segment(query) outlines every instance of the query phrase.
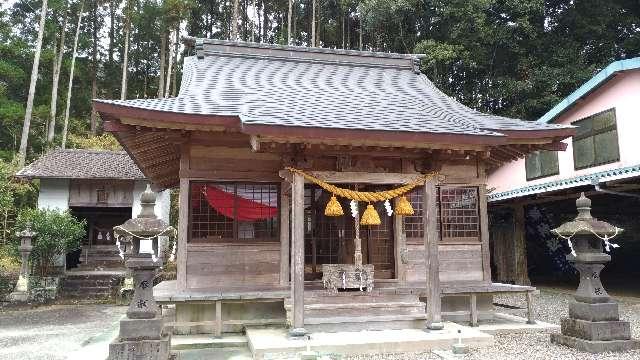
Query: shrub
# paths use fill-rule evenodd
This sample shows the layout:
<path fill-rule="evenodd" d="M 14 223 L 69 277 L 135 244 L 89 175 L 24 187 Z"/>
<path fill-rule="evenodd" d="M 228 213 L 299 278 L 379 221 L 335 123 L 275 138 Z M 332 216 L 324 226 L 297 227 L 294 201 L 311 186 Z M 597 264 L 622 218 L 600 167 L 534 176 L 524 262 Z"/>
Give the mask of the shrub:
<path fill-rule="evenodd" d="M 34 267 L 37 268 L 40 275 L 45 276 L 51 272 L 53 264 L 57 256 L 63 255 L 67 252 L 80 248 L 80 240 L 85 234 L 85 220 L 80 221 L 74 217 L 69 212 L 47 209 L 29 209 L 21 212 L 16 219 L 15 231 L 18 232 L 26 229 L 30 223 L 31 230 L 37 233 L 32 243 L 33 249 L 30 258 Z M 21 240 L 16 237 L 17 243 Z"/>

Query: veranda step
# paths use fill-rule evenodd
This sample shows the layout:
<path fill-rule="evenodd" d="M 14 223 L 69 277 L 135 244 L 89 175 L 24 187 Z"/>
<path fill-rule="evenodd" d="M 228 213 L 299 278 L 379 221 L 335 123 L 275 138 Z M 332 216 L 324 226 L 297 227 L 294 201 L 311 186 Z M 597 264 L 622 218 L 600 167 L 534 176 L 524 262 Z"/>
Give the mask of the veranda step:
<path fill-rule="evenodd" d="M 220 338 L 217 338 L 210 334 L 196 334 L 192 335 L 172 335 L 171 340 L 171 349 L 174 350 L 201 349 L 213 348 L 217 349 L 224 348 L 226 349 L 231 348 L 243 348 L 247 346 L 247 340 L 246 336 L 240 335 L 224 335 Z"/>
<path fill-rule="evenodd" d="M 375 322 L 405 321 L 408 320 L 426 320 L 426 314 L 410 314 L 408 315 L 390 315 L 368 316 L 333 317 L 313 318 L 305 318 L 304 321 L 305 325 L 309 324 L 313 325 L 326 323 L 327 324 L 358 323 Z"/>
<path fill-rule="evenodd" d="M 417 301 L 412 302 L 388 302 L 354 303 L 327 303 L 305 304 L 305 310 L 316 310 L 320 309 L 325 310 L 350 309 L 361 309 L 365 310 L 373 308 L 388 308 L 411 307 L 423 307 L 426 305 L 424 303 Z M 285 307 L 286 310 L 290 310 L 292 305 L 290 304 L 286 304 Z"/>
<path fill-rule="evenodd" d="M 304 323 L 305 329 L 312 332 L 332 332 L 353 331 L 378 330 L 423 329 L 425 326 L 426 315 L 422 314 L 413 314 L 409 315 L 387 315 L 365 316 L 335 317 L 309 318 L 305 318 Z"/>
<path fill-rule="evenodd" d="M 416 295 L 404 294 L 379 294 L 357 293 L 348 293 L 328 294 L 323 292 L 323 294 L 309 294 L 305 293 L 305 304 L 321 304 L 350 303 L 348 304 L 357 303 L 379 303 L 402 302 L 416 302 L 420 300 Z M 288 298 L 285 301 L 290 304 L 292 299 Z"/>

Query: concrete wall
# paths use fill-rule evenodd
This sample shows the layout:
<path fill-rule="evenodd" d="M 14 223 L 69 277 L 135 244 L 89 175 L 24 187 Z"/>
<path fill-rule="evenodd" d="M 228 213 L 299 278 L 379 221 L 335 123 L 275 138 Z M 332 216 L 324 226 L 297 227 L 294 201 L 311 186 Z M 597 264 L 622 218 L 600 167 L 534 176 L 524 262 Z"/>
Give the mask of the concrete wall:
<path fill-rule="evenodd" d="M 40 179 L 40 189 L 38 199 L 38 208 L 43 209 L 56 209 L 64 211 L 68 209 L 69 195 L 69 179 Z"/>
<path fill-rule="evenodd" d="M 169 224 L 170 204 L 170 190 L 166 190 L 157 194 L 156 203 L 154 210 L 157 217 Z M 140 198 L 142 193 L 146 190 L 147 181 L 139 180 L 135 182 L 133 192 L 132 217 L 133 218 L 137 217 L 141 210 Z M 165 253 L 165 249 L 168 245 L 168 237 L 161 237 L 159 243 L 159 253 L 161 254 Z M 151 242 L 142 240 L 140 245 L 142 252 L 152 253 Z"/>
<path fill-rule="evenodd" d="M 559 169 L 559 175 L 546 177 L 529 181 L 526 180 L 525 163 L 524 158 L 504 165 L 489 175 L 488 188 L 495 187 L 495 193 L 507 191 L 531 185 L 555 181 L 617 168 L 640 164 L 640 152 L 637 143 L 637 136 L 640 132 L 640 122 L 638 118 L 640 111 L 640 69 L 619 74 L 610 80 L 598 89 L 576 104 L 569 110 L 556 119 L 555 123 L 568 124 L 608 109 L 615 108 L 617 123 L 620 161 L 599 166 L 574 171 L 572 140 L 567 138 L 564 142 L 568 144 L 566 151 L 558 153 Z"/>
<path fill-rule="evenodd" d="M 169 223 L 170 203 L 170 190 L 166 190 L 157 194 L 155 209 L 155 214 L 160 218 Z M 148 183 L 147 181 L 140 180 L 135 182 L 133 192 L 132 218 L 137 217 L 141 210 L 140 202 L 140 198 L 141 194 L 145 191 Z"/>

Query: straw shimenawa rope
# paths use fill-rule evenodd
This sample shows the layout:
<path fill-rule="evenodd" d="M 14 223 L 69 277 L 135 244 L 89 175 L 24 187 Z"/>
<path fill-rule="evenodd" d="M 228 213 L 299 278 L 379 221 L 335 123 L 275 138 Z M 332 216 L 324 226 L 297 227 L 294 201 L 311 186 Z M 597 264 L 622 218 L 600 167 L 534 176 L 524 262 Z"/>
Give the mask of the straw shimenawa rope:
<path fill-rule="evenodd" d="M 418 176 L 415 180 L 397 188 L 385 191 L 369 192 L 357 191 L 338 187 L 328 183 L 320 179 L 301 170 L 290 167 L 285 168 L 290 171 L 301 175 L 309 181 L 319 186 L 325 190 L 335 195 L 352 200 L 358 201 L 373 202 L 388 200 L 398 197 L 410 191 L 417 186 L 423 185 L 425 181 L 437 175 L 437 172 L 432 172 L 428 174 Z"/>

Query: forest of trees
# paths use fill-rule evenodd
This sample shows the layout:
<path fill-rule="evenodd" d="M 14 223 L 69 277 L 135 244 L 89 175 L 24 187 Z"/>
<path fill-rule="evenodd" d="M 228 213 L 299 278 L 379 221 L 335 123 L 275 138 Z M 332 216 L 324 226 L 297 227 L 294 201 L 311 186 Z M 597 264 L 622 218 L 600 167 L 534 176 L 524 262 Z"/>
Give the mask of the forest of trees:
<path fill-rule="evenodd" d="M 117 147 L 112 138 L 101 135 L 100 119 L 91 110 L 91 98 L 124 99 L 175 96 L 179 86 L 182 57 L 188 55 L 181 44 L 180 36 L 191 36 L 307 46 L 426 54 L 422 69 L 443 91 L 478 110 L 530 120 L 536 119 L 596 72 L 614 60 L 638 56 L 640 49 L 640 2 L 635 0 L 259 0 L 5 0 L 0 9 L 0 161 L 14 162 L 22 145 L 28 162 L 53 147 Z M 32 72 L 33 63 L 38 62 L 37 71 Z M 28 129 L 28 139 L 21 135 Z"/>

